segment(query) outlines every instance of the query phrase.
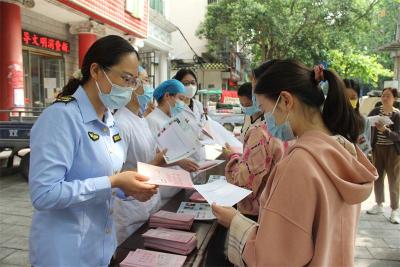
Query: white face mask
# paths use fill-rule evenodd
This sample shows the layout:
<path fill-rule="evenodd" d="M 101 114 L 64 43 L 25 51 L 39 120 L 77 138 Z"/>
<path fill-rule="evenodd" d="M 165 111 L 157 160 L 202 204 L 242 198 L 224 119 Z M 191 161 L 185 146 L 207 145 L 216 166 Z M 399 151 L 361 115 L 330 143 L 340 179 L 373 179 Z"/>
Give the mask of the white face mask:
<path fill-rule="evenodd" d="M 185 91 L 184 95 L 189 98 L 193 98 L 195 96 L 197 89 L 197 87 L 193 85 L 187 85 L 189 86 L 185 86 Z"/>

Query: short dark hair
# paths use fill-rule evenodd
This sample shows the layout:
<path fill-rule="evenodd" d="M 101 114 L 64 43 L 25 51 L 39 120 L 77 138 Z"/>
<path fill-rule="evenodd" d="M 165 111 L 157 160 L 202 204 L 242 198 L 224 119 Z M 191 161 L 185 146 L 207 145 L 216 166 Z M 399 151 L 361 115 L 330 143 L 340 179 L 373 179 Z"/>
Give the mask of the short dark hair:
<path fill-rule="evenodd" d="M 329 83 L 329 88 L 326 99 L 322 90 L 315 78 L 314 70 L 307 67 L 301 63 L 293 60 L 279 60 L 270 66 L 258 80 L 254 92 L 257 94 L 262 94 L 270 99 L 277 100 L 282 91 L 287 91 L 294 95 L 304 104 L 319 110 L 323 104 L 322 117 L 325 125 L 334 135 L 339 134 L 355 143 L 364 128 L 364 120 L 352 107 L 345 94 L 345 85 L 341 78 L 334 72 L 329 70 L 323 70 L 323 77 Z"/>
<path fill-rule="evenodd" d="M 238 96 L 243 96 L 248 97 L 251 101 L 252 97 L 252 84 L 249 82 L 247 82 L 239 86 L 238 91 Z"/>
<path fill-rule="evenodd" d="M 398 97 L 398 90 L 396 88 L 390 87 L 386 87 L 388 88 L 384 88 L 382 92 L 382 93 L 386 91 L 387 90 L 389 90 L 392 94 L 395 99 L 399 98 Z"/>
<path fill-rule="evenodd" d="M 187 68 L 182 68 L 184 69 L 181 69 L 177 72 L 173 78 L 174 79 L 178 80 L 182 82 L 183 78 L 187 75 L 188 75 L 188 74 L 193 76 L 197 84 L 197 78 L 195 74 L 192 70 Z"/>

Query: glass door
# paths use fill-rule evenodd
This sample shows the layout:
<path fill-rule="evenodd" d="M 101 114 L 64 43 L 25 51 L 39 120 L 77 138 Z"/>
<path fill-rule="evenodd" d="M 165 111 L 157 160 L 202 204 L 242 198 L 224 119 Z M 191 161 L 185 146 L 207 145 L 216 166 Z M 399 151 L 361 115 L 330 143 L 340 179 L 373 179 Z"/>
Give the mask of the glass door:
<path fill-rule="evenodd" d="M 24 76 L 24 81 L 26 102 L 26 106 L 33 107 L 44 107 L 50 105 L 61 90 L 65 83 L 65 66 L 63 58 L 50 55 L 34 53 L 30 51 L 24 51 L 23 54 Z"/>

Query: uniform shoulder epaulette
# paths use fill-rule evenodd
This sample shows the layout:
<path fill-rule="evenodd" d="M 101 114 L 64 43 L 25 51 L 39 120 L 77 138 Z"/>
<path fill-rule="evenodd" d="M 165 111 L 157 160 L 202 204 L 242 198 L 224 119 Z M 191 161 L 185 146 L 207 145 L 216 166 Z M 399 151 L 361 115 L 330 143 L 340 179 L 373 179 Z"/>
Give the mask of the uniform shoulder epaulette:
<path fill-rule="evenodd" d="M 58 98 L 52 103 L 64 103 L 66 104 L 71 102 L 75 100 L 77 100 L 72 96 L 63 96 Z"/>

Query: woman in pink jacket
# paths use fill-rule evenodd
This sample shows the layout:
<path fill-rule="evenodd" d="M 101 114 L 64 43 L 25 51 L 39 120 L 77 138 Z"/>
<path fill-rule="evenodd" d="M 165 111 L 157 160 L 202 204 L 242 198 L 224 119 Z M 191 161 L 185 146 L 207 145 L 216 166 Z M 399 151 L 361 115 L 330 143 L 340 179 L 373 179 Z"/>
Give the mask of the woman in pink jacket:
<path fill-rule="evenodd" d="M 297 62 L 289 60 L 281 60 L 270 67 L 258 81 L 255 90 L 259 102 L 265 114 L 267 124 L 279 132 L 285 141 L 298 138 L 294 145 L 290 147 L 288 153 L 275 167 L 260 198 L 260 209 L 258 223 L 248 219 L 234 209 L 213 205 L 213 211 L 220 223 L 229 228 L 228 255 L 230 261 L 236 265 L 243 266 L 354 266 L 354 247 L 361 202 L 368 198 L 371 192 L 373 183 L 377 176 L 375 168 L 354 144 L 363 128 L 362 118 L 355 113 L 345 95 L 345 87 L 341 79 L 333 72 L 318 67 L 312 70 Z M 318 85 L 321 80 L 329 82 L 329 91 L 326 98 Z"/>

